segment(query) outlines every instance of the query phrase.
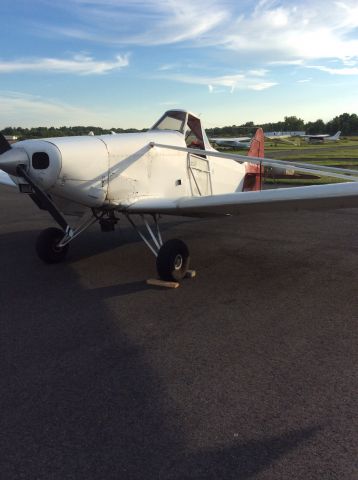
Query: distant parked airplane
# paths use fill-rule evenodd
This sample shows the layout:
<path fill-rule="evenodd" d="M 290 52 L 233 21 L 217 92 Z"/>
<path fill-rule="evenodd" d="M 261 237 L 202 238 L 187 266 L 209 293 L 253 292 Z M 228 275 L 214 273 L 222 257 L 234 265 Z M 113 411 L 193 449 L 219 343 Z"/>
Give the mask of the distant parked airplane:
<path fill-rule="evenodd" d="M 293 137 L 300 137 L 305 135 L 305 131 L 274 131 L 272 132 L 265 132 L 265 137 L 266 137 L 271 140 L 272 139 L 279 139 Z"/>
<path fill-rule="evenodd" d="M 209 140 L 214 143 L 218 146 L 223 147 L 233 148 L 240 149 L 238 148 L 246 149 L 250 148 L 252 137 L 222 137 L 220 138 L 210 138 Z M 279 140 L 285 143 L 293 144 L 295 143 L 287 139 L 291 137 L 304 136 L 304 131 L 294 131 L 280 132 L 276 131 L 274 132 L 265 132 L 265 136 L 269 140 Z"/>
<path fill-rule="evenodd" d="M 213 143 L 214 143 L 218 146 L 222 147 L 241 148 L 242 148 L 246 149 L 250 147 L 251 141 L 251 137 L 223 137 L 221 138 L 210 138 L 209 140 Z"/>
<path fill-rule="evenodd" d="M 285 143 L 291 145 L 296 145 L 296 142 L 292 140 L 289 139 L 293 137 L 301 136 L 305 133 L 304 132 L 300 132 L 296 131 L 298 132 L 265 132 L 265 138 L 270 141 L 274 143 L 276 146 L 277 142 L 280 142 Z"/>
<path fill-rule="evenodd" d="M 327 134 L 308 135 L 304 135 L 301 137 L 305 138 L 306 141 L 311 142 L 317 142 L 334 141 L 338 141 L 341 133 L 341 131 L 338 131 L 335 135 L 331 136 Z"/>

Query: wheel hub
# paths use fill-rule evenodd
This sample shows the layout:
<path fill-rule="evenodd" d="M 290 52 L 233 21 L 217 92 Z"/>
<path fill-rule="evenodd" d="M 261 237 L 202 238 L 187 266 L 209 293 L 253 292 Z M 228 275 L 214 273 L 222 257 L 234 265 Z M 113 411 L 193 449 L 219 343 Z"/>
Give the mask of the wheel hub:
<path fill-rule="evenodd" d="M 180 270 L 183 264 L 183 258 L 181 254 L 177 254 L 174 261 L 174 266 L 175 270 Z"/>

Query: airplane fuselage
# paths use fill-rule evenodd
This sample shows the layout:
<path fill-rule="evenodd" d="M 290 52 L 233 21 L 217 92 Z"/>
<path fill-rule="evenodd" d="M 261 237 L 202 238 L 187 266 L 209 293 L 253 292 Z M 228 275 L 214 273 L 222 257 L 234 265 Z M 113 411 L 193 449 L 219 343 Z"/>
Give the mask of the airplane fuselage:
<path fill-rule="evenodd" d="M 97 136 L 65 137 L 22 141 L 12 146 L 24 150 L 29 160 L 29 173 L 42 189 L 51 195 L 86 207 L 99 208 L 106 206 L 117 208 L 137 198 L 154 197 L 168 197 L 208 195 L 241 191 L 245 174 L 245 165 L 228 159 L 222 159 L 201 155 L 198 148 L 198 155 L 172 150 L 164 150 L 150 145 L 154 143 L 186 147 L 184 137 L 181 133 L 172 131 L 154 131 L 150 130 L 146 132 Z M 21 178 L 14 177 L 15 182 L 21 183 Z"/>

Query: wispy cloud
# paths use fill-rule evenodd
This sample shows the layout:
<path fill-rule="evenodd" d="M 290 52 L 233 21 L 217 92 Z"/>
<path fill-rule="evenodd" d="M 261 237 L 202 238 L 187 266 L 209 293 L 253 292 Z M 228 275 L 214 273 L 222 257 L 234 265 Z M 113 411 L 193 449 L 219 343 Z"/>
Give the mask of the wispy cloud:
<path fill-rule="evenodd" d="M 233 28 L 228 28 L 222 40 L 223 45 L 228 48 L 240 52 L 254 52 L 271 62 L 285 62 L 302 61 L 302 59 L 333 58 L 345 59 L 358 56 L 358 41 L 354 32 L 358 25 L 358 8 L 356 2 L 352 0 L 345 0 L 341 2 L 329 2 L 318 0 L 289 1 L 285 3 L 273 0 L 261 0 L 251 12 L 249 11 L 237 19 Z"/>
<path fill-rule="evenodd" d="M 264 77 L 268 72 L 268 70 L 266 69 L 257 69 L 255 70 L 250 70 L 249 69 L 248 74 L 252 76 Z"/>
<path fill-rule="evenodd" d="M 307 67 L 307 68 L 316 69 L 321 71 L 326 72 L 332 75 L 345 75 L 343 76 L 350 75 L 358 75 L 358 67 L 340 68 L 331 68 L 326 66 L 312 65 Z"/>
<path fill-rule="evenodd" d="M 294 60 L 284 60 L 272 61 L 268 62 L 269 65 L 274 66 L 300 66 L 304 64 L 304 60 L 302 59 L 298 59 Z"/>
<path fill-rule="evenodd" d="M 23 59 L 15 61 L 0 61 L 0 73 L 31 72 L 67 73 L 81 75 L 92 75 L 105 74 L 114 70 L 118 70 L 129 65 L 128 55 L 117 55 L 113 61 L 100 61 L 86 55 L 77 55 L 70 59 L 50 58 L 45 58 Z"/>
<path fill-rule="evenodd" d="M 266 68 L 277 69 L 285 66 L 303 68 L 313 63 L 326 67 L 318 69 L 328 74 L 343 75 L 356 75 L 356 67 L 358 60 L 358 7 L 355 0 L 334 0 L 327 5 L 326 0 L 263 0 L 248 2 L 237 2 L 233 0 L 160 0 L 71 0 L 54 4 L 49 0 L 41 0 L 48 3 L 48 8 L 65 10 L 71 20 L 63 24 L 48 24 L 36 29 L 50 35 L 71 37 L 83 41 L 114 46 L 153 47 L 180 44 L 185 47 L 205 50 L 205 55 L 220 54 L 221 70 L 215 78 L 205 78 L 193 75 L 189 57 L 186 63 L 176 55 L 170 60 L 158 67 L 159 73 L 168 74 L 167 78 L 187 83 L 203 83 L 212 92 L 219 87 L 225 87 L 233 91 L 238 88 L 261 90 L 277 85 L 275 81 L 265 81 Z M 50 58 L 0 62 L 0 73 L 27 71 L 39 71 L 85 75 L 103 74 L 126 67 L 129 63 L 128 55 L 120 55 L 110 61 L 101 61 L 88 56 L 76 57 L 68 59 Z M 224 75 L 231 66 L 230 61 L 239 61 L 250 66 L 244 79 L 236 75 Z M 338 60 L 343 68 L 333 68 L 325 63 L 330 60 Z M 200 71 L 208 71 L 205 64 Z"/>
<path fill-rule="evenodd" d="M 170 74 L 161 76 L 160 78 L 189 84 L 204 85 L 208 88 L 209 92 L 212 93 L 216 91 L 216 87 L 224 87 L 233 93 L 236 89 L 257 90 L 257 91 L 270 88 L 278 84 L 275 82 L 264 81 L 262 77 L 262 71 L 256 77 L 252 72 L 248 74 L 242 73 L 219 76 L 201 76 L 186 74 Z"/>
<path fill-rule="evenodd" d="M 69 36 L 105 43 L 150 46 L 187 42 L 196 47 L 207 46 L 225 48 L 248 56 L 256 55 L 258 61 L 292 64 L 301 62 L 305 59 L 338 58 L 345 61 L 358 56 L 358 41 L 356 35 L 358 24 L 358 8 L 356 0 L 331 1 L 327 4 L 326 0 L 261 0 L 257 3 L 237 2 L 230 0 L 183 0 L 179 2 L 172 0 L 69 0 L 52 8 L 67 8 L 71 13 L 72 25 L 59 28 L 50 24 L 49 30 Z"/>
<path fill-rule="evenodd" d="M 205 35 L 224 21 L 229 19 L 227 10 L 221 6 L 217 0 L 182 0 L 178 2 L 174 0 L 136 0 L 126 1 L 118 0 L 114 1 L 108 0 L 69 0 L 60 7 L 70 10 L 72 18 L 77 19 L 72 27 L 47 27 L 49 31 L 68 36 L 102 43 L 136 45 L 156 45 L 171 44 L 196 39 Z"/>
<path fill-rule="evenodd" d="M 181 66 L 177 63 L 171 63 L 169 64 L 165 64 L 161 65 L 158 69 L 160 71 L 167 71 L 176 69 Z"/>

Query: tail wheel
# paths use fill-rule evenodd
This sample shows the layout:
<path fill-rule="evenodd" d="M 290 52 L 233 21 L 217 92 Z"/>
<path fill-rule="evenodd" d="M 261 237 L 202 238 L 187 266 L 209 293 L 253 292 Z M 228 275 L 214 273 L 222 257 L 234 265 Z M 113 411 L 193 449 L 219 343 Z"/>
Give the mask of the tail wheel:
<path fill-rule="evenodd" d="M 58 263 L 64 260 L 67 254 L 69 248 L 69 244 L 59 248 L 58 244 L 64 236 L 64 232 L 60 229 L 56 228 L 48 228 L 40 233 L 36 243 L 36 251 L 40 259 L 46 263 Z"/>
<path fill-rule="evenodd" d="M 159 276 L 162 280 L 171 281 L 179 281 L 184 277 L 189 267 L 190 257 L 187 245 L 182 241 L 178 239 L 173 239 L 164 243 L 159 250 L 156 263 Z"/>

